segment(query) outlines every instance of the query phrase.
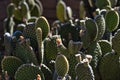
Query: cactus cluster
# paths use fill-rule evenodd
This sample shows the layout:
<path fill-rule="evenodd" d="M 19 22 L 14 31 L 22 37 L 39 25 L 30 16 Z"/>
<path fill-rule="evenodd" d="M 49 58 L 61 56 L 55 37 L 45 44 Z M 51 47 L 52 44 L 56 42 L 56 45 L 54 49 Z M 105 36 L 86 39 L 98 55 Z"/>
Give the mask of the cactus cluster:
<path fill-rule="evenodd" d="M 74 18 L 72 8 L 66 4 L 63 0 L 59 0 L 56 5 L 56 14 L 57 20 L 55 20 L 51 26 L 45 16 L 42 16 L 43 10 L 42 3 L 38 0 L 11 0 L 11 2 L 7 8 L 7 12 L 8 16 L 4 21 L 4 46 L 5 52 L 4 57 L 1 61 L 2 74 L 2 78 L 5 80 L 9 79 L 10 80 L 120 80 L 120 60 L 119 62 L 120 56 L 120 32 L 119 25 L 120 21 L 119 17 L 120 13 L 119 6 L 119 1 L 115 0 L 80 0 L 79 13 L 79 18 Z"/>

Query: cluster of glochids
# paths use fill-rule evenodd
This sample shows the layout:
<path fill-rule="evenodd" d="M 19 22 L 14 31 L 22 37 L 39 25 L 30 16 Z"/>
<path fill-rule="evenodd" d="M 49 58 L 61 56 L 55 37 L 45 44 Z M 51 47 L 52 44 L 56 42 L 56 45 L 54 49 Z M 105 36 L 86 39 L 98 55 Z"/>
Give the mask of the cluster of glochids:
<path fill-rule="evenodd" d="M 12 0 L 7 9 L 8 15 L 4 22 L 4 43 L 5 51 L 4 58 L 1 60 L 2 76 L 5 80 L 120 80 L 120 60 L 119 62 L 120 57 L 119 55 L 120 51 L 120 47 L 119 42 L 120 44 L 119 15 L 120 13 L 119 8 L 120 2 L 117 0 L 80 0 L 79 12 L 80 14 L 78 19 L 74 19 L 72 10 L 70 6 L 67 6 L 63 0 L 58 0 L 56 7 L 56 15 L 58 20 L 54 21 L 50 28 L 50 26 L 47 19 L 42 15 L 43 9 L 41 2 L 38 0 Z M 88 5 L 90 9 L 94 9 L 90 13 L 86 5 Z M 87 14 L 92 14 L 92 16 L 88 16 Z"/>

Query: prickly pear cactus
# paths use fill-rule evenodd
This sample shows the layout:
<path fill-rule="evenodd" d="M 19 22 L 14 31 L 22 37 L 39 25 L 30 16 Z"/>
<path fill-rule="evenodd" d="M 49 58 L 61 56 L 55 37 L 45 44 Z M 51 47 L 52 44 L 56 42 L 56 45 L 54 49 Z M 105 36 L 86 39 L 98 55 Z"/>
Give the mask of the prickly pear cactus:
<path fill-rule="evenodd" d="M 30 11 L 35 7 L 35 0 L 26 0 L 27 3 L 29 7 Z"/>
<path fill-rule="evenodd" d="M 10 33 L 5 33 L 4 36 L 4 43 L 6 55 L 11 55 L 12 51 L 12 45 L 11 43 L 12 39 L 12 35 L 11 37 Z"/>
<path fill-rule="evenodd" d="M 55 60 L 58 52 L 57 47 L 56 40 L 58 36 L 56 35 L 46 38 L 44 44 L 45 53 L 44 57 L 45 55 L 45 60 L 48 62 L 52 61 L 50 60 Z"/>
<path fill-rule="evenodd" d="M 19 66 L 23 64 L 22 60 L 19 59 L 19 58 L 12 56 L 7 56 L 3 58 L 1 62 L 2 69 L 3 71 L 7 71 L 9 76 L 13 78 L 14 78 L 15 73 Z"/>
<path fill-rule="evenodd" d="M 76 65 L 75 69 L 76 73 L 76 80 L 95 80 L 94 75 L 92 68 L 89 63 L 90 62 L 84 60 L 80 62 Z"/>
<path fill-rule="evenodd" d="M 36 48 L 38 46 L 37 41 L 36 34 L 35 30 L 36 31 L 35 27 L 35 23 L 30 22 L 30 23 L 27 24 L 23 31 L 23 36 L 26 38 L 30 39 L 31 46 L 34 48 Z"/>
<path fill-rule="evenodd" d="M 95 18 L 95 20 L 98 26 L 98 34 L 96 40 L 96 41 L 100 39 L 102 39 L 102 38 L 104 34 L 106 29 L 105 20 L 103 16 L 104 15 L 97 15 Z"/>
<path fill-rule="evenodd" d="M 13 17 L 7 17 L 9 18 L 5 18 L 4 23 L 4 33 L 7 32 L 8 32 L 12 35 L 14 31 L 15 21 L 14 23 Z"/>
<path fill-rule="evenodd" d="M 35 5 L 31 12 L 31 16 L 41 17 L 40 16 L 42 15 L 42 11 L 40 11 L 40 6 L 37 4 L 35 4 Z"/>
<path fill-rule="evenodd" d="M 36 30 L 39 26 L 42 30 L 42 40 L 44 40 L 48 35 L 50 31 L 50 26 L 47 19 L 43 16 L 41 16 L 36 20 L 35 24 Z"/>
<path fill-rule="evenodd" d="M 104 55 L 104 56 L 100 61 L 99 65 L 99 69 L 100 75 L 102 80 L 119 80 L 120 79 L 120 75 L 119 77 L 120 74 L 119 69 L 120 69 L 119 64 L 120 66 L 120 60 L 119 56 L 115 53 L 114 52 L 110 52 Z"/>
<path fill-rule="evenodd" d="M 111 5 L 110 0 L 96 0 L 96 6 L 101 9 L 103 9 L 107 7 L 111 7 Z"/>
<path fill-rule="evenodd" d="M 59 77 L 60 76 L 63 78 L 66 76 L 69 70 L 69 63 L 66 57 L 62 54 L 58 54 L 57 58 L 56 56 L 55 65 L 55 69 Z"/>
<path fill-rule="evenodd" d="M 79 49 L 80 51 L 82 47 L 82 42 L 78 41 L 79 42 L 75 42 L 72 40 L 70 40 L 68 46 L 69 54 L 74 54 L 78 53 Z"/>
<path fill-rule="evenodd" d="M 40 15 L 44 14 L 43 13 L 43 6 L 41 1 L 39 0 L 35 0 L 35 3 L 39 5 Z"/>
<path fill-rule="evenodd" d="M 112 52 L 112 44 L 107 40 L 99 40 L 98 42 L 101 48 L 102 54 L 103 57 L 106 53 L 111 52 Z"/>
<path fill-rule="evenodd" d="M 66 5 L 64 1 L 63 0 L 59 0 L 56 7 L 56 13 L 57 17 L 61 22 L 65 22 L 67 18 L 66 9 Z"/>
<path fill-rule="evenodd" d="M 26 1 L 24 0 L 22 1 L 20 1 L 19 5 L 16 9 L 15 7 L 14 15 L 17 20 L 24 21 L 25 19 L 29 19 L 30 18 L 30 14 L 29 7 Z"/>
<path fill-rule="evenodd" d="M 119 0 L 110 0 L 111 6 L 111 7 L 115 7 L 118 1 Z"/>
<path fill-rule="evenodd" d="M 72 10 L 70 6 L 67 6 L 66 11 L 67 16 L 67 20 L 69 20 L 73 18 L 73 14 Z"/>
<path fill-rule="evenodd" d="M 85 23 L 86 29 L 86 32 L 87 30 L 89 37 L 90 35 L 90 40 L 91 42 L 96 40 L 98 33 L 98 27 L 96 23 L 93 19 L 90 18 L 86 19 Z"/>
<path fill-rule="evenodd" d="M 36 66 L 32 64 L 24 64 L 20 66 L 17 70 L 15 74 L 15 80 L 32 80 L 36 79 L 37 75 L 39 74 L 41 76 L 41 80 L 45 80 L 44 75 L 40 68 L 41 67 Z"/>
<path fill-rule="evenodd" d="M 93 59 L 91 61 L 91 63 L 90 63 L 94 71 L 95 71 L 97 66 L 98 66 L 99 59 L 101 58 L 102 54 L 101 48 L 99 44 L 100 43 L 94 42 L 88 47 L 87 51 L 87 55 L 88 54 L 92 55 Z"/>
<path fill-rule="evenodd" d="M 10 3 L 7 7 L 7 13 L 8 17 L 12 17 L 14 13 L 15 7 L 16 6 L 12 3 Z"/>
<path fill-rule="evenodd" d="M 116 33 L 114 35 L 112 39 L 112 46 L 113 50 L 115 50 L 115 52 L 118 52 L 116 53 L 120 55 L 120 44 L 119 46 L 120 40 L 120 29 L 118 29 Z"/>
<path fill-rule="evenodd" d="M 29 42 L 31 41 L 27 40 L 24 40 L 24 38 L 22 42 L 21 40 L 21 42 L 16 44 L 15 55 L 14 56 L 18 57 L 22 60 L 23 60 L 24 63 L 32 63 L 36 65 L 38 65 L 38 62 L 36 56 L 32 47 L 31 47 Z"/>
<path fill-rule="evenodd" d="M 52 76 L 52 72 L 49 67 L 44 64 L 41 65 L 41 70 L 44 74 L 45 79 L 48 80 L 52 80 L 53 74 Z"/>
<path fill-rule="evenodd" d="M 79 7 L 80 11 L 79 9 L 79 15 L 80 19 L 85 19 L 86 15 L 85 5 L 83 1 L 80 1 L 80 6 Z"/>
<path fill-rule="evenodd" d="M 70 54 L 70 56 L 68 58 L 70 67 L 69 65 L 69 69 L 70 68 L 68 73 L 71 77 L 73 80 L 75 80 L 75 75 L 76 77 L 75 70 L 75 66 L 78 62 L 76 58 L 75 54 Z"/>
<path fill-rule="evenodd" d="M 117 29 L 119 24 L 119 15 L 117 11 L 111 10 L 112 11 L 108 11 L 106 14 L 105 18 L 106 26 L 109 32 L 110 31 L 111 32 Z"/>
<path fill-rule="evenodd" d="M 36 30 L 36 34 L 38 45 L 38 53 L 37 57 L 38 55 L 38 60 L 39 64 L 42 64 L 43 63 L 44 55 L 44 49 L 42 39 L 42 32 L 41 28 L 37 28 Z"/>
<path fill-rule="evenodd" d="M 23 1 L 21 0 L 12 0 L 10 1 L 16 5 L 14 6 L 18 6 L 20 1 Z"/>

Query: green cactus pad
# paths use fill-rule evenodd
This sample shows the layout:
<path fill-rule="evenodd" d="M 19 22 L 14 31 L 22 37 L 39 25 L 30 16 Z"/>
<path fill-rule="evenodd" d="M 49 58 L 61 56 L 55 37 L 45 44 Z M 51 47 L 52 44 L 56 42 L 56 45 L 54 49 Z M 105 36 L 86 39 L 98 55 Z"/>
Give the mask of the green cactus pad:
<path fill-rule="evenodd" d="M 10 3 L 7 7 L 7 11 L 8 17 L 12 17 L 14 13 L 15 7 L 16 6 L 12 3 Z"/>
<path fill-rule="evenodd" d="M 67 59 L 64 55 L 60 54 L 59 54 L 56 59 L 55 62 L 55 69 L 58 75 L 59 76 L 63 77 L 66 76 L 69 70 L 69 63 Z"/>
<path fill-rule="evenodd" d="M 98 66 L 99 59 L 101 58 L 102 54 L 101 48 L 99 44 L 100 43 L 94 42 L 91 44 L 90 45 L 87 50 L 87 53 L 85 54 L 88 54 L 92 56 L 93 57 L 90 64 L 95 72 L 97 66 Z"/>
<path fill-rule="evenodd" d="M 116 30 L 119 24 L 119 15 L 117 11 L 111 10 L 112 11 L 108 11 L 106 14 L 105 18 L 106 26 L 108 30 L 108 31 L 112 32 L 112 31 Z"/>
<path fill-rule="evenodd" d="M 83 1 L 80 1 L 79 8 L 79 15 L 80 19 L 85 19 L 86 15 L 85 5 Z"/>
<path fill-rule="evenodd" d="M 24 64 L 20 66 L 17 70 L 15 74 L 15 80 L 32 80 L 36 79 L 38 74 L 41 76 L 41 80 L 45 80 L 43 73 L 40 68 L 41 67 L 36 66 L 32 64 Z"/>
<path fill-rule="evenodd" d="M 12 35 L 14 31 L 15 22 L 14 21 L 13 17 L 7 17 L 9 18 L 5 18 L 4 23 L 4 32 L 8 32 Z"/>
<path fill-rule="evenodd" d="M 110 0 L 96 0 L 96 6 L 101 9 L 102 9 L 109 6 L 110 8 L 111 6 Z"/>
<path fill-rule="evenodd" d="M 24 32 L 23 31 L 26 25 L 24 24 L 18 24 L 16 28 L 17 32 L 18 31 Z"/>
<path fill-rule="evenodd" d="M 37 59 L 32 47 L 30 46 L 27 40 L 23 42 L 21 42 L 16 45 L 15 56 L 18 57 L 23 61 L 25 62 L 23 63 L 32 63 L 36 65 L 38 65 Z"/>
<path fill-rule="evenodd" d="M 39 0 L 35 0 L 35 3 L 39 5 L 39 9 L 41 14 L 40 15 L 44 14 L 43 13 L 43 6 L 41 1 Z"/>
<path fill-rule="evenodd" d="M 116 53 L 120 55 L 120 44 L 119 46 L 120 40 L 120 29 L 118 29 L 116 33 L 114 35 L 112 39 L 112 48 L 116 51 L 114 52 L 118 52 Z"/>
<path fill-rule="evenodd" d="M 12 43 L 11 45 L 12 36 L 10 35 L 11 34 L 6 32 L 4 35 L 4 43 L 5 51 L 7 56 L 10 55 L 11 55 L 12 51 Z"/>
<path fill-rule="evenodd" d="M 112 8 L 113 7 L 115 7 L 118 1 L 119 0 L 110 0 Z"/>
<path fill-rule="evenodd" d="M 16 5 L 14 6 L 18 6 L 20 1 L 23 1 L 21 0 L 12 0 L 10 1 Z"/>
<path fill-rule="evenodd" d="M 15 8 L 14 15 L 16 19 L 22 21 L 22 17 L 21 13 L 19 9 Z"/>
<path fill-rule="evenodd" d="M 31 22 L 27 24 L 23 31 L 23 35 L 26 39 L 30 39 L 31 46 L 34 48 L 35 48 L 39 45 L 37 43 L 36 32 L 35 23 Z"/>
<path fill-rule="evenodd" d="M 25 19 L 29 19 L 30 17 L 29 7 L 27 3 L 25 1 L 21 1 L 19 4 L 19 7 L 15 9 L 14 14 L 15 18 L 18 20 L 23 21 Z"/>
<path fill-rule="evenodd" d="M 88 62 L 81 62 L 77 64 L 75 68 L 76 74 L 76 80 L 96 80 L 94 78 L 94 74 L 92 68 L 89 64 Z"/>
<path fill-rule="evenodd" d="M 32 10 L 35 6 L 35 1 L 33 0 L 26 0 L 26 1 L 28 5 L 30 10 Z"/>
<path fill-rule="evenodd" d="M 31 16 L 40 17 L 42 14 L 40 10 L 40 8 L 38 4 L 35 4 L 34 8 L 31 10 Z"/>
<path fill-rule="evenodd" d="M 90 37 L 87 31 L 85 30 L 80 30 L 80 34 L 82 34 L 81 37 L 81 39 L 83 43 L 83 48 L 86 49 L 89 47 L 91 40 L 90 42 Z"/>
<path fill-rule="evenodd" d="M 110 52 L 105 55 L 104 56 L 100 61 L 99 65 L 99 69 L 100 75 L 102 80 L 119 80 L 120 78 L 119 74 L 120 75 L 119 69 L 120 71 L 120 66 L 119 68 L 120 62 L 119 63 L 120 59 L 118 55 L 117 56 L 114 52 Z"/>
<path fill-rule="evenodd" d="M 47 19 L 43 16 L 40 16 L 36 21 L 35 23 L 36 29 L 39 27 L 41 28 L 43 33 L 42 36 L 42 40 L 44 40 L 48 35 L 50 31 L 50 26 Z"/>
<path fill-rule="evenodd" d="M 37 17 L 30 17 L 32 18 L 28 19 L 28 23 L 33 22 L 35 22 L 37 19 Z"/>
<path fill-rule="evenodd" d="M 67 9 L 65 2 L 63 0 L 59 0 L 56 7 L 56 13 L 57 17 L 61 22 L 65 22 L 67 18 L 66 7 Z"/>
<path fill-rule="evenodd" d="M 102 56 L 103 56 L 107 53 L 112 51 L 112 44 L 107 40 L 101 40 L 97 42 L 101 45 L 100 46 L 102 51 Z"/>
<path fill-rule="evenodd" d="M 66 9 L 67 19 L 68 20 L 72 19 L 73 14 L 72 10 L 70 6 L 69 5 Z"/>
<path fill-rule="evenodd" d="M 42 64 L 41 67 L 41 69 L 44 74 L 46 80 L 52 80 L 53 74 L 52 76 L 52 72 L 49 67 L 44 64 Z"/>
<path fill-rule="evenodd" d="M 95 41 L 97 37 L 98 33 L 98 27 L 96 23 L 93 19 L 89 18 L 85 21 L 85 24 L 88 34 L 90 37 L 90 41 Z"/>
<path fill-rule="evenodd" d="M 76 58 L 75 54 L 70 54 L 70 57 L 68 58 L 69 64 L 70 66 L 68 67 L 70 67 L 69 70 L 68 74 L 71 76 L 72 80 L 75 80 L 76 75 L 75 72 L 75 66 L 78 62 L 77 58 Z"/>
<path fill-rule="evenodd" d="M 23 64 L 22 60 L 19 59 L 19 58 L 12 56 L 7 56 L 3 58 L 1 62 L 2 69 L 3 71 L 7 71 L 8 75 L 12 77 L 14 77 L 14 75 L 19 66 Z"/>
<path fill-rule="evenodd" d="M 106 27 L 105 23 L 105 19 L 104 19 L 103 15 L 97 15 L 95 18 L 95 20 L 98 26 L 98 34 L 96 40 L 98 40 L 102 38 L 105 32 Z"/>
<path fill-rule="evenodd" d="M 44 55 L 44 51 L 43 53 L 44 49 L 42 39 L 42 31 L 40 27 L 39 26 L 36 30 L 36 34 L 38 45 L 38 53 L 37 57 L 38 55 L 38 60 L 39 64 L 43 63 Z"/>
<path fill-rule="evenodd" d="M 75 42 L 72 40 L 70 40 L 68 46 L 69 54 L 74 54 L 78 53 L 78 52 L 82 47 L 82 42 L 78 41 L 79 42 Z"/>
<path fill-rule="evenodd" d="M 57 46 L 56 42 L 57 36 L 51 36 L 50 38 L 46 38 L 44 44 L 45 53 L 45 57 L 47 62 L 50 62 L 50 60 L 55 60 L 57 56 L 58 50 L 57 51 Z"/>

